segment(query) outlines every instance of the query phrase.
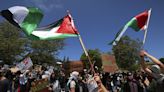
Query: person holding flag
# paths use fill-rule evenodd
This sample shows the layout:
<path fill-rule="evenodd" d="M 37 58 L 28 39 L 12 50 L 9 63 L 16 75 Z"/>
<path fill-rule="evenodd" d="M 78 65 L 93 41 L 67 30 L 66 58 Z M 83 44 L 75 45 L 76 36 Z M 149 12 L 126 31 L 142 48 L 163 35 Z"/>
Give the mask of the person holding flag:
<path fill-rule="evenodd" d="M 164 64 L 158 60 L 158 59 L 151 55 L 146 52 L 147 51 L 142 50 L 140 53 L 141 61 L 141 65 L 143 69 L 147 74 L 153 78 L 153 79 L 149 87 L 148 88 L 149 91 L 154 92 L 162 92 L 160 91 L 164 90 Z M 149 69 L 145 64 L 144 56 L 145 58 L 145 56 L 151 59 L 153 63 L 154 61 L 155 65 L 152 65 Z M 153 88 L 155 89 L 152 89 Z"/>
<path fill-rule="evenodd" d="M 151 59 L 151 61 L 157 65 L 159 66 L 157 67 L 159 67 L 161 72 L 164 73 L 164 64 L 156 58 L 145 51 L 143 49 L 140 53 L 141 58 L 142 60 L 145 56 Z"/>

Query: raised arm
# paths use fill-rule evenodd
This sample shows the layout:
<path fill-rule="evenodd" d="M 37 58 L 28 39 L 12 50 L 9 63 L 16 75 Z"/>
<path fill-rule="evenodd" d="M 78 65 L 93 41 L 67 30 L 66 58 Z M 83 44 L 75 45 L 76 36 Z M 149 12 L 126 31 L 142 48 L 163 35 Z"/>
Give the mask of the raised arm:
<path fill-rule="evenodd" d="M 145 51 L 141 51 L 141 54 L 142 52 L 144 56 L 146 56 L 152 60 L 152 62 L 153 62 L 159 66 L 163 71 L 164 69 L 164 64 L 161 62 L 156 58 Z"/>
<path fill-rule="evenodd" d="M 94 76 L 95 81 L 97 82 L 98 88 L 98 92 L 109 92 L 102 83 L 100 77 L 96 75 L 97 76 Z"/>
<path fill-rule="evenodd" d="M 140 60 L 141 64 L 141 65 L 143 69 L 143 70 L 151 76 L 152 76 L 152 71 L 147 67 L 145 63 L 144 56 L 145 56 L 143 51 L 141 51 L 140 54 L 141 62 Z"/>

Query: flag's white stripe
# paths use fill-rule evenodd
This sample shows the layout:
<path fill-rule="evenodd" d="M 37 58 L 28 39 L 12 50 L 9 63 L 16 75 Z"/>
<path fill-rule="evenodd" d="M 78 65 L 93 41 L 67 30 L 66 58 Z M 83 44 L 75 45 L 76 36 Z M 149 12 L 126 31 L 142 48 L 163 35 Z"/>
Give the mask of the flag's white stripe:
<path fill-rule="evenodd" d="M 62 35 L 62 33 L 53 33 L 45 31 L 34 31 L 33 30 L 32 35 L 38 36 L 37 37 L 45 39 L 51 37 L 56 37 Z"/>
<path fill-rule="evenodd" d="M 115 40 L 112 44 L 113 46 L 117 45 Z"/>
<path fill-rule="evenodd" d="M 57 31 L 60 27 L 61 26 L 56 26 L 58 27 L 55 27 L 50 30 L 50 33 L 56 33 Z"/>
<path fill-rule="evenodd" d="M 54 28 L 53 28 L 49 31 L 33 31 L 32 34 L 39 37 L 44 38 L 52 37 L 61 35 L 63 33 L 56 33 L 56 31 L 61 27 L 59 26 Z"/>
<path fill-rule="evenodd" d="M 12 7 L 8 9 L 13 15 L 14 21 L 20 25 L 21 25 L 21 24 L 24 20 L 28 14 L 29 12 L 29 11 L 26 7 L 20 6 L 16 6 Z"/>
<path fill-rule="evenodd" d="M 118 42 L 127 29 L 128 27 L 126 24 L 123 29 L 120 33 L 118 37 L 117 35 L 117 38 L 115 40 L 112 44 L 112 45 L 116 45 L 116 42 Z"/>

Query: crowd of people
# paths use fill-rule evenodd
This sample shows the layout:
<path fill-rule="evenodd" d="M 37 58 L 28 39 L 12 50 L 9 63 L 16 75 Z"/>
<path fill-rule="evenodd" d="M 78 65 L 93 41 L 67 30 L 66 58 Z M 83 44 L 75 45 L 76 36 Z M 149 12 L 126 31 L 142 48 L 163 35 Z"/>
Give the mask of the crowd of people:
<path fill-rule="evenodd" d="M 30 69 L 23 72 L 20 71 L 14 72 L 8 69 L 7 70 L 3 69 L 3 66 L 0 66 L 0 92 L 36 92 L 42 89 L 44 84 L 47 89 L 47 90 L 41 92 L 164 92 L 164 64 L 157 59 L 151 55 L 144 51 L 140 52 L 142 70 L 135 71 L 131 72 L 127 71 L 117 71 L 114 73 L 106 73 L 97 71 L 95 74 L 92 74 L 86 70 L 80 73 L 76 71 L 71 72 L 69 76 L 65 76 L 64 69 L 55 70 L 51 68 L 43 67 L 40 69 L 42 70 Z M 144 57 L 147 57 L 151 59 L 154 64 L 154 65 L 148 67 L 146 66 Z M 41 82 L 40 84 L 36 84 L 35 82 L 45 79 L 47 81 L 45 82 Z M 38 89 L 32 87 L 40 85 Z"/>

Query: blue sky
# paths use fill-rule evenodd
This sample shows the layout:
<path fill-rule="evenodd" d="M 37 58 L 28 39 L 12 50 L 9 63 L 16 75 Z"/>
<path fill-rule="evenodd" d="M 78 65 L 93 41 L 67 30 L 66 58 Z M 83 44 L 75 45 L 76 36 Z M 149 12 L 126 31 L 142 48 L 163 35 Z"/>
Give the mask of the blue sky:
<path fill-rule="evenodd" d="M 84 43 L 86 48 L 89 49 L 100 49 L 100 51 L 105 52 L 111 51 L 112 48 L 113 47 L 107 44 L 114 39 L 115 35 L 119 30 L 122 27 L 133 17 L 138 14 L 142 12 L 151 8 L 152 8 L 152 14 L 150 20 L 147 37 L 144 47 L 146 50 L 157 58 L 164 57 L 164 22 L 164 0 L 1 0 L 0 3 L 0 10 L 9 8 L 9 7 L 17 5 L 30 6 L 38 7 L 42 9 L 44 12 L 44 17 L 40 25 L 41 26 L 51 23 L 66 15 L 66 11 L 69 10 L 74 18 L 75 24 L 82 37 Z M 83 51 L 79 42 L 78 38 L 69 38 L 65 40 L 66 44 L 66 45 L 62 51 L 60 51 L 59 57 L 62 59 L 64 56 L 69 57 L 70 60 L 79 60 L 81 55 Z M 129 28 L 124 35 L 128 35 L 134 39 L 138 39 L 142 40 L 143 38 L 143 32 L 135 32 Z M 0 17 L 0 20 L 2 20 L 2 17 Z"/>

